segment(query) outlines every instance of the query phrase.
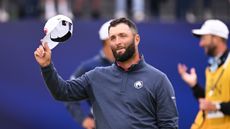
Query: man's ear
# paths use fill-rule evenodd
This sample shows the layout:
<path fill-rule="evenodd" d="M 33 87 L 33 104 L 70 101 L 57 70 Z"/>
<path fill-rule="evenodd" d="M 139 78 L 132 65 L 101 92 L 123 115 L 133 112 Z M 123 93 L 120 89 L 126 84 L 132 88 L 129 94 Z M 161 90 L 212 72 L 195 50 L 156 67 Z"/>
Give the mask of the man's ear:
<path fill-rule="evenodd" d="M 139 34 L 135 34 L 134 41 L 135 39 L 135 44 L 136 46 L 139 45 L 140 41 L 140 35 Z"/>
<path fill-rule="evenodd" d="M 212 39 L 215 44 L 220 42 L 221 40 L 220 41 L 221 38 L 217 36 L 213 36 L 213 39 Z"/>

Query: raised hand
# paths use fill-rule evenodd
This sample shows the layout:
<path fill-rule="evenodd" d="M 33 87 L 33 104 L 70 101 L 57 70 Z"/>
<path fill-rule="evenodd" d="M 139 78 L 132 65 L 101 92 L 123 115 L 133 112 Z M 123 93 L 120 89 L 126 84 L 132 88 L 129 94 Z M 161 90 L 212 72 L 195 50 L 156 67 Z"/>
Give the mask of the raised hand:
<path fill-rule="evenodd" d="M 51 52 L 50 48 L 49 48 L 47 43 L 43 43 L 43 45 L 41 45 L 38 47 L 34 53 L 35 58 L 38 63 L 41 67 L 45 67 L 49 65 L 51 62 Z"/>
<path fill-rule="evenodd" d="M 200 110 L 207 111 L 216 111 L 217 109 L 215 104 L 214 103 L 203 98 L 201 99 L 199 99 L 199 106 Z"/>
<path fill-rule="evenodd" d="M 196 68 L 191 68 L 190 71 L 190 73 L 187 72 L 188 69 L 186 65 L 184 64 L 180 64 L 179 62 L 178 67 L 178 72 L 183 80 L 191 87 L 194 87 L 196 85 L 197 81 L 197 75 L 195 69 Z"/>
<path fill-rule="evenodd" d="M 93 118 L 87 117 L 86 117 L 83 122 L 82 125 L 85 129 L 95 129 L 95 123 Z"/>

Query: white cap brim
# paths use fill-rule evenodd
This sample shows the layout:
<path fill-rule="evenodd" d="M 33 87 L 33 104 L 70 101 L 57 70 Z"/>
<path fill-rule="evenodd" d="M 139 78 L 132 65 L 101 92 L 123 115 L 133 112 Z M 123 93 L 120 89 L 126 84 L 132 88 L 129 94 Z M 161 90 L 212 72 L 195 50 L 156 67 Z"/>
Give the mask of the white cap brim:
<path fill-rule="evenodd" d="M 46 42 L 48 46 L 51 50 L 56 47 L 59 43 L 60 42 L 55 42 L 50 39 L 50 34 L 47 35 L 43 37 L 45 38 L 41 39 L 42 42 Z"/>
<path fill-rule="evenodd" d="M 211 34 L 207 31 L 205 31 L 201 29 L 193 29 L 192 31 L 193 35 L 198 36 L 206 35 L 207 34 Z"/>

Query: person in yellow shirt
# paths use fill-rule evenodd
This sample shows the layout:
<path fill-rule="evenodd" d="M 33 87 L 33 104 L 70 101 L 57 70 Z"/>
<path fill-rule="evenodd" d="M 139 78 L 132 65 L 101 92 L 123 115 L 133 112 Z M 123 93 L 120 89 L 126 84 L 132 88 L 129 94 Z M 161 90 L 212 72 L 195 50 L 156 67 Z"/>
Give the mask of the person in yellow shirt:
<path fill-rule="evenodd" d="M 229 33 L 228 27 L 222 21 L 215 19 L 210 19 L 205 22 L 200 29 L 193 29 L 192 32 L 194 36 L 200 38 L 199 46 L 203 48 L 206 55 L 210 56 L 209 63 L 209 67 L 208 65 L 205 72 L 206 80 L 205 90 L 200 86 L 197 80 L 197 76 L 195 68 L 191 68 L 189 71 L 185 64 L 178 64 L 178 71 L 181 77 L 191 88 L 195 97 L 199 100 L 199 111 L 195 120 L 190 129 L 230 129 L 230 53 L 227 45 L 227 41 Z"/>

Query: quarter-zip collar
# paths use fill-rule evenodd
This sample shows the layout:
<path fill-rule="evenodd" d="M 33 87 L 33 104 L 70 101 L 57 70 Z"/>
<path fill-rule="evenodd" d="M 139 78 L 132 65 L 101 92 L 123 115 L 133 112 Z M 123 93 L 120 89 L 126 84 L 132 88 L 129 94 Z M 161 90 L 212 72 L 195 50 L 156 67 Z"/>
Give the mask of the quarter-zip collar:
<path fill-rule="evenodd" d="M 114 66 L 118 69 L 122 71 L 129 72 L 138 70 L 142 68 L 146 65 L 145 62 L 143 54 L 142 56 L 141 54 L 139 62 L 136 64 L 132 64 L 127 70 L 122 68 L 122 66 L 121 68 L 117 62 L 113 63 L 116 64 Z"/>

